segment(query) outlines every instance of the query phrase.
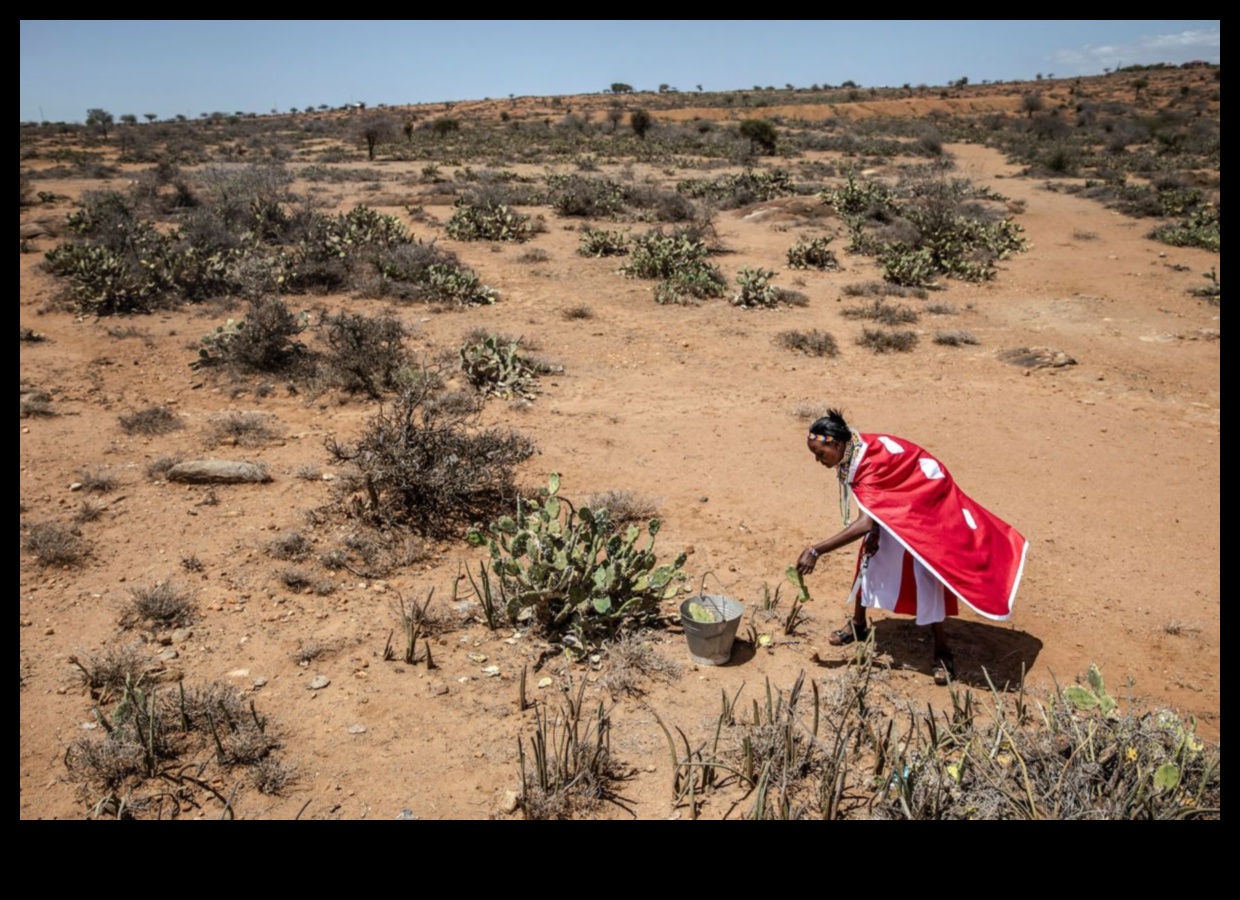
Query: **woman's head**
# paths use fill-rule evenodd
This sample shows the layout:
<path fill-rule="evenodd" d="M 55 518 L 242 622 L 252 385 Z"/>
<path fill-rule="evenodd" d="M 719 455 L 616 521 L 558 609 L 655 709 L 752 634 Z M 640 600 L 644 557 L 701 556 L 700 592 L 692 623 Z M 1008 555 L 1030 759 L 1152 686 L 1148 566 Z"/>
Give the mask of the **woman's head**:
<path fill-rule="evenodd" d="M 814 422 L 810 427 L 807 442 L 808 447 L 820 463 L 833 469 L 843 457 L 845 446 L 853 435 L 842 413 L 836 409 L 830 409 L 827 414 Z"/>

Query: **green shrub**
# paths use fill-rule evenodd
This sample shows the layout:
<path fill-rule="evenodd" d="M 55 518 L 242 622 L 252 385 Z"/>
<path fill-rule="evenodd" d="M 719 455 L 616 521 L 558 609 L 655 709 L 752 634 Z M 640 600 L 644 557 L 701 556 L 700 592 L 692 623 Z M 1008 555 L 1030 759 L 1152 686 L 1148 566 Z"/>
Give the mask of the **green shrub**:
<path fill-rule="evenodd" d="M 433 242 L 418 241 L 384 250 L 376 254 L 371 262 L 373 277 L 362 284 L 374 297 L 394 296 L 399 299 L 446 303 L 456 306 L 486 305 L 494 302 L 498 292 L 482 283 L 476 272 L 460 263 L 458 256 L 451 251 L 440 248 Z"/>
<path fill-rule="evenodd" d="M 581 235 L 577 251 L 579 255 L 594 257 L 615 256 L 627 255 L 629 251 L 629 243 L 627 231 L 611 231 L 591 228 L 585 230 Z"/>
<path fill-rule="evenodd" d="M 683 553 L 672 563 L 659 566 L 653 548 L 661 522 L 652 518 L 647 526 L 648 539 L 644 548 L 637 545 L 644 529 L 632 524 L 621 535 L 613 526 L 609 510 L 578 508 L 558 496 L 560 477 L 553 474 L 536 499 L 518 500 L 514 516 L 501 516 L 484 529 L 474 529 L 468 536 L 471 543 L 490 547 L 492 571 L 498 578 L 509 616 L 515 622 L 530 616 L 547 634 L 573 633 L 584 647 L 612 635 L 623 622 L 651 622 L 657 617 L 661 601 L 675 595 L 677 588 L 674 579 L 686 560 Z"/>
<path fill-rule="evenodd" d="M 718 267 L 708 261 L 709 252 L 704 242 L 679 231 L 667 235 L 657 229 L 633 239 L 630 261 L 620 268 L 621 273 L 629 277 L 661 280 L 654 293 L 659 303 L 676 303 L 688 300 L 722 296 L 727 282 Z"/>
<path fill-rule="evenodd" d="M 779 168 L 770 170 L 747 170 L 743 173 L 723 175 L 713 180 L 697 179 L 683 180 L 676 185 L 676 190 L 689 197 L 714 201 L 724 208 L 735 208 L 753 203 L 791 195 L 795 193 L 790 174 Z"/>
<path fill-rule="evenodd" d="M 819 237 L 811 240 L 800 240 L 787 250 L 787 258 L 789 267 L 793 269 L 805 269 L 834 270 L 840 267 L 833 251 L 828 248 L 831 238 Z"/>
<path fill-rule="evenodd" d="M 517 212 L 502 204 L 473 205 L 458 197 L 454 212 L 446 227 L 446 233 L 452 238 L 465 241 L 482 240 L 524 242 L 532 237 L 533 231 L 529 216 Z"/>
<path fill-rule="evenodd" d="M 764 119 L 746 119 L 739 124 L 739 131 L 741 135 L 749 140 L 753 148 L 769 155 L 775 154 L 778 136 L 774 123 Z"/>
<path fill-rule="evenodd" d="M 546 371 L 546 367 L 520 353 L 520 342 L 492 333 L 468 343 L 460 349 L 461 368 L 467 379 L 479 392 L 507 399 L 517 396 L 532 400 L 536 395 L 536 380 L 538 375 Z"/>
<path fill-rule="evenodd" d="M 1151 238 L 1173 246 L 1195 247 L 1215 252 L 1221 252 L 1221 209 L 1217 207 L 1206 207 L 1192 212 L 1179 222 L 1161 226 L 1149 234 Z"/>
<path fill-rule="evenodd" d="M 780 298 L 779 290 L 769 283 L 775 274 L 772 270 L 766 270 L 759 268 L 743 267 L 737 275 L 738 291 L 732 296 L 731 301 L 734 305 L 746 308 L 773 308 L 778 306 Z"/>

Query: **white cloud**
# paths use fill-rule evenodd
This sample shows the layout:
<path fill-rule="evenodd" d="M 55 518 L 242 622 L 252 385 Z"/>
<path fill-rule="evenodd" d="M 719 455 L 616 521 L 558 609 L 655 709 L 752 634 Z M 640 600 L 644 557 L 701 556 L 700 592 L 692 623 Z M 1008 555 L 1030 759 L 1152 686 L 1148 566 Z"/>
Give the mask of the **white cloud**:
<path fill-rule="evenodd" d="M 1058 68 L 1070 70 L 1060 74 L 1093 74 L 1105 68 L 1115 68 L 1119 66 L 1149 64 L 1161 62 L 1176 64 L 1196 59 L 1219 63 L 1221 52 L 1221 30 L 1191 30 L 1172 34 L 1143 36 L 1129 43 L 1092 45 L 1056 51 L 1050 56 Z"/>

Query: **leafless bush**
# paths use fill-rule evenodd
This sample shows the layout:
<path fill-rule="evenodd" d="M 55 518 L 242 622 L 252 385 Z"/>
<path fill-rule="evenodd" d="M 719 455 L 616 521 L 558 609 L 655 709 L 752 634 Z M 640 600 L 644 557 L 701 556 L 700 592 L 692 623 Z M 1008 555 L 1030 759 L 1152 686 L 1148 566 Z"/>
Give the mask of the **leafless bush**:
<path fill-rule="evenodd" d="M 165 434 L 183 428 L 183 423 L 178 415 L 168 406 L 151 406 L 130 414 L 119 416 L 119 422 L 122 429 L 126 434 L 157 435 Z"/>
<path fill-rule="evenodd" d="M 40 566 L 68 566 L 80 564 L 89 553 L 89 548 L 75 530 L 55 522 L 22 523 L 21 545 L 25 551 L 36 556 Z"/>
<path fill-rule="evenodd" d="M 333 381 L 347 391 L 360 391 L 375 399 L 396 386 L 398 373 L 408 362 L 408 354 L 404 346 L 405 328 L 400 319 L 389 313 L 373 317 L 351 313 L 341 312 L 334 315 L 321 315 L 319 327 L 328 348 L 323 363 Z"/>
<path fill-rule="evenodd" d="M 871 350 L 876 353 L 901 352 L 910 352 L 915 348 L 918 342 L 918 335 L 912 331 L 900 331 L 865 328 L 862 334 L 857 340 L 858 345 Z"/>
<path fill-rule="evenodd" d="M 586 505 L 593 511 L 607 510 L 610 514 L 611 523 L 617 528 L 631 524 L 644 524 L 658 515 L 659 503 L 652 499 L 638 495 L 630 490 L 622 489 L 593 494 L 586 498 Z"/>
<path fill-rule="evenodd" d="M 834 337 L 830 334 L 813 329 L 807 332 L 796 330 L 783 331 L 776 335 L 775 340 L 778 345 L 786 349 L 815 356 L 826 356 L 833 357 L 838 355 L 838 346 Z"/>
<path fill-rule="evenodd" d="M 106 649 L 97 654 L 71 655 L 68 660 L 76 669 L 84 687 L 89 690 L 93 698 L 106 702 L 121 692 L 127 684 L 138 685 L 151 666 L 137 643 L 130 643 L 121 646 Z"/>
<path fill-rule="evenodd" d="M 898 304 L 888 304 L 882 297 L 874 299 L 870 302 L 843 309 L 842 314 L 845 318 L 873 320 L 885 325 L 894 326 L 902 324 L 910 324 L 917 321 L 919 317 L 916 311 L 908 307 Z"/>
<path fill-rule="evenodd" d="M 594 313 L 591 308 L 583 304 L 578 304 L 563 309 L 561 315 L 567 320 L 581 320 L 594 318 Z"/>
<path fill-rule="evenodd" d="M 900 285 L 885 281 L 871 281 L 846 285 L 840 290 L 844 296 L 855 297 L 891 297 L 925 299 L 928 295 L 925 288 Z"/>
<path fill-rule="evenodd" d="M 157 627 L 174 628 L 190 624 L 196 616 L 197 604 L 192 594 L 180 588 L 170 581 L 163 581 L 150 586 L 130 587 L 131 599 L 121 618 L 122 627 L 131 628 L 146 622 L 154 623 Z"/>
<path fill-rule="evenodd" d="M 312 544 L 304 535 L 296 531 L 287 531 L 272 540 L 268 546 L 268 551 L 272 557 L 281 560 L 300 560 L 308 556 L 312 550 Z"/>
<path fill-rule="evenodd" d="M 544 250 L 540 248 L 533 248 L 525 251 L 516 258 L 518 262 L 530 264 L 534 264 L 547 262 L 550 258 L 549 254 Z"/>
<path fill-rule="evenodd" d="M 297 772 L 295 768 L 282 761 L 277 755 L 268 754 L 252 765 L 249 770 L 251 781 L 255 788 L 262 794 L 272 796 L 280 796 L 297 778 Z"/>
<path fill-rule="evenodd" d="M 22 391 L 19 398 L 19 418 L 28 418 L 51 417 L 57 415 L 51 404 L 51 395 L 46 392 L 38 390 Z"/>
<path fill-rule="evenodd" d="M 943 302 L 934 302 L 926 304 L 923 308 L 927 314 L 936 315 L 955 315 L 959 312 L 958 308 L 949 303 Z"/>
<path fill-rule="evenodd" d="M 350 463 L 357 468 L 362 495 L 355 506 L 365 517 L 377 521 L 407 525 L 424 534 L 439 536 L 453 533 L 463 526 L 483 520 L 515 499 L 515 467 L 534 453 L 535 447 L 529 439 L 513 431 L 476 427 L 473 413 L 460 413 L 429 402 L 434 394 L 426 387 L 403 392 L 389 407 L 378 412 L 355 445 L 340 444 L 333 436 L 325 443 L 335 463 Z"/>
<path fill-rule="evenodd" d="M 264 445 L 280 435 L 273 416 L 254 412 L 229 412 L 213 420 L 209 428 L 206 438 L 207 445 L 212 447 L 227 443 L 237 446 L 254 447 Z"/>

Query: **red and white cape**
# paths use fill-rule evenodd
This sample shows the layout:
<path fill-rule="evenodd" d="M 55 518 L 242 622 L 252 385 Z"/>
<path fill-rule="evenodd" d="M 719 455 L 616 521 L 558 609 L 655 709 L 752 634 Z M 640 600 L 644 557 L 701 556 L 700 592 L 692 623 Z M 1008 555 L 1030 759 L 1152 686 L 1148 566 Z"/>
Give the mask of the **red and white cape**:
<path fill-rule="evenodd" d="M 927 451 L 905 439 L 887 435 L 859 434 L 860 447 L 846 478 L 860 510 L 882 527 L 878 551 L 866 561 L 863 541 L 853 593 L 860 592 L 864 605 L 917 615 L 919 624 L 931 624 L 956 613 L 956 597 L 986 618 L 1005 620 L 1011 616 L 1029 542 L 1016 530 L 960 491 L 947 469 Z"/>

